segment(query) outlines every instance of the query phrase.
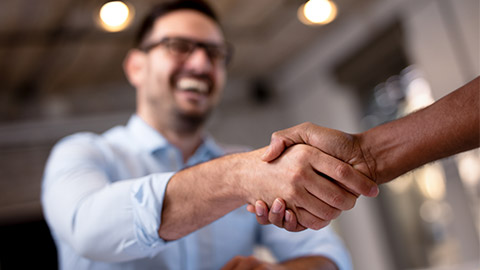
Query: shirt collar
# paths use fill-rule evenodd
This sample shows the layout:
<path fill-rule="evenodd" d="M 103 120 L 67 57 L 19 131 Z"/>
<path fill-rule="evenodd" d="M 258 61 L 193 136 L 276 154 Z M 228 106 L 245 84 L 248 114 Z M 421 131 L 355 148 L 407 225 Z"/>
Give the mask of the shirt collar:
<path fill-rule="evenodd" d="M 142 149 L 151 153 L 164 149 L 171 147 L 176 148 L 167 141 L 163 135 L 149 125 L 140 117 L 136 113 L 130 117 L 126 127 L 133 136 L 135 141 L 140 147 Z M 197 150 L 194 156 L 199 157 L 207 156 L 211 158 L 218 157 L 224 155 L 225 153 L 224 149 L 217 144 L 211 135 L 205 134 L 203 142 Z"/>

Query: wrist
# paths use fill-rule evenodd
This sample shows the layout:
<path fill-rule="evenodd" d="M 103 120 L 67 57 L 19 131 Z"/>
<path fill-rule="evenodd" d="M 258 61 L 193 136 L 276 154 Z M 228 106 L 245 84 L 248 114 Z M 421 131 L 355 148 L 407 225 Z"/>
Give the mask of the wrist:
<path fill-rule="evenodd" d="M 231 165 L 230 169 L 231 175 L 231 184 L 238 199 L 242 200 L 243 204 L 249 203 L 253 205 L 261 197 L 262 193 L 256 194 L 256 192 L 259 188 L 257 179 L 261 182 L 264 169 L 260 168 L 262 166 L 269 166 L 269 164 L 261 160 L 262 154 L 266 151 L 267 147 L 248 152 L 235 154 L 228 156 Z"/>
<path fill-rule="evenodd" d="M 378 184 L 382 184 L 390 181 L 411 169 L 411 165 L 412 155 L 416 154 L 411 150 L 416 149 L 416 145 L 414 131 L 409 131 L 408 135 L 404 132 L 408 130 L 404 125 L 405 119 L 399 119 L 373 128 L 359 134 L 359 141 L 362 151 L 365 156 L 366 161 L 374 176 L 374 181 Z"/>
<path fill-rule="evenodd" d="M 369 137 L 368 131 L 354 135 L 354 140 L 360 150 L 366 165 L 370 174 L 369 176 L 375 183 L 379 184 L 383 183 L 383 182 L 379 175 L 378 169 L 378 165 L 374 149 L 372 142 Z"/>
<path fill-rule="evenodd" d="M 248 176 L 253 169 L 249 155 L 250 151 L 246 153 L 242 153 L 232 154 L 224 157 L 227 165 L 224 173 L 230 177 L 226 177 L 227 181 L 226 185 L 231 188 L 230 192 L 231 194 L 231 198 L 237 201 L 241 201 L 241 205 L 249 202 L 250 189 L 249 187 L 250 181 Z"/>

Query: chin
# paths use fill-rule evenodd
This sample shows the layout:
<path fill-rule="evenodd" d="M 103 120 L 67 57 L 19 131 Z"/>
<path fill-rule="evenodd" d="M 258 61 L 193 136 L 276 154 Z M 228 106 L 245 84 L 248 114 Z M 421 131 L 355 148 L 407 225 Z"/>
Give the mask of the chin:
<path fill-rule="evenodd" d="M 175 123 L 177 131 L 186 134 L 190 133 L 195 132 L 202 128 L 208 118 L 210 114 L 210 111 L 205 112 L 193 111 L 181 111 L 177 110 L 175 116 L 176 114 L 176 119 Z"/>
<path fill-rule="evenodd" d="M 196 117 L 200 117 L 208 115 L 211 110 L 211 108 L 207 108 L 203 107 L 201 108 L 197 106 L 187 106 L 178 110 L 185 115 Z"/>

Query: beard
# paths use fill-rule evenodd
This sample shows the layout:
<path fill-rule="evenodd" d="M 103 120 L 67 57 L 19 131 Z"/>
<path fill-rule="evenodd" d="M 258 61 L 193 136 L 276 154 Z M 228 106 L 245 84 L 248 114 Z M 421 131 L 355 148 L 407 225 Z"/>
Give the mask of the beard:
<path fill-rule="evenodd" d="M 174 115 L 173 123 L 173 127 L 178 134 L 187 135 L 193 134 L 203 127 L 206 121 L 210 115 L 212 110 L 210 109 L 202 114 L 198 114 L 188 113 L 182 111 L 178 109 L 174 109 L 173 115 Z"/>

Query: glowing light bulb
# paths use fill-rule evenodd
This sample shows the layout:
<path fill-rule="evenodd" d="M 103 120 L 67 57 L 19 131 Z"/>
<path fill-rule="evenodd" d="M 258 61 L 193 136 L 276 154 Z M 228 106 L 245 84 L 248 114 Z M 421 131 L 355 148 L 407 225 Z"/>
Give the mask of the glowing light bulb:
<path fill-rule="evenodd" d="M 332 1 L 326 0 L 311 0 L 299 7 L 298 13 L 298 17 L 303 24 L 310 25 L 327 24 L 334 20 L 337 14 L 337 10 L 336 6 Z"/>
<path fill-rule="evenodd" d="M 417 180 L 420 190 L 424 197 L 429 199 L 436 200 L 440 200 L 444 198 L 446 193 L 446 188 L 445 177 L 444 173 L 443 168 L 439 163 L 431 163 L 433 164 L 428 164 L 423 167 L 415 172 Z"/>
<path fill-rule="evenodd" d="M 104 29 L 108 31 L 115 32 L 120 31 L 126 28 L 129 24 L 133 16 L 133 10 L 128 5 L 121 1 L 114 1 L 104 4 L 101 8 L 99 14 L 101 25 Z"/>

